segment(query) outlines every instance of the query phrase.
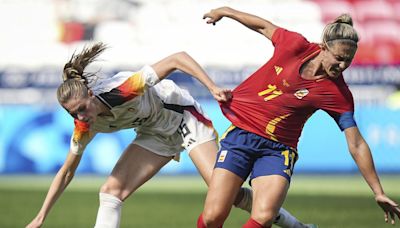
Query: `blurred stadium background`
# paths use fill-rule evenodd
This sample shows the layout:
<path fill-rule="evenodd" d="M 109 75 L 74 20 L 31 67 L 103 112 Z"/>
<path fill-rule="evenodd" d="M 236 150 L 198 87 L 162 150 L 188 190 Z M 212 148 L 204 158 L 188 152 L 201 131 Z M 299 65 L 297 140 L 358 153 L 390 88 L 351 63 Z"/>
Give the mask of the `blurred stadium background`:
<path fill-rule="evenodd" d="M 304 34 L 310 41 L 319 42 L 324 25 L 342 13 L 351 13 L 361 39 L 359 49 L 352 65 L 345 73 L 345 79 L 353 93 L 356 105 L 355 116 L 361 131 L 372 149 L 377 170 L 382 174 L 400 175 L 400 1 L 394 0 L 180 0 L 0 0 L 0 88 L 0 189 L 7 189 L 16 175 L 53 175 L 61 166 L 68 151 L 70 137 L 73 127 L 72 118 L 57 104 L 55 90 L 61 82 L 61 71 L 65 63 L 75 51 L 92 42 L 101 41 L 109 45 L 110 49 L 101 56 L 101 60 L 91 68 L 106 76 L 121 70 L 137 70 L 145 64 L 151 64 L 168 55 L 180 51 L 186 51 L 196 59 L 219 85 L 232 89 L 270 57 L 273 50 L 271 43 L 261 36 L 230 20 L 223 20 L 215 27 L 206 24 L 202 19 L 203 14 L 213 8 L 226 5 L 264 17 L 278 25 Z M 298 174 L 357 174 L 357 168 L 348 153 L 344 137 L 334 122 L 324 112 L 317 112 L 306 125 L 299 143 L 300 158 L 294 171 Z M 123 149 L 134 138 L 134 131 L 129 130 L 118 133 L 98 135 L 88 147 L 78 169 L 78 174 L 104 175 L 110 172 Z M 180 85 L 188 89 L 202 104 L 220 135 L 230 123 L 222 116 L 217 104 L 213 101 L 207 91 L 197 82 L 176 72 L 171 77 Z M 198 175 L 195 168 L 185 153 L 180 163 L 172 162 L 161 170 L 161 174 L 169 176 Z M 369 188 L 365 185 L 360 185 L 364 190 Z M 393 190 L 399 199 L 400 193 Z M 42 191 L 49 185 L 47 181 Z M 34 209 L 41 205 L 39 201 Z"/>

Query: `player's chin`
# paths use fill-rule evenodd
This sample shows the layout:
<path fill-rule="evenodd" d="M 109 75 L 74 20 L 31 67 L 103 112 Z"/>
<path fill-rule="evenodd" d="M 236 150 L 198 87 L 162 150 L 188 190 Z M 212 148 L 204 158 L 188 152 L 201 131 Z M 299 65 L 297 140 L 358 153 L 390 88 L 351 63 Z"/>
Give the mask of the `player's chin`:
<path fill-rule="evenodd" d="M 330 73 L 328 74 L 330 78 L 335 79 L 337 79 L 341 74 L 341 72 L 337 71 L 330 71 Z"/>

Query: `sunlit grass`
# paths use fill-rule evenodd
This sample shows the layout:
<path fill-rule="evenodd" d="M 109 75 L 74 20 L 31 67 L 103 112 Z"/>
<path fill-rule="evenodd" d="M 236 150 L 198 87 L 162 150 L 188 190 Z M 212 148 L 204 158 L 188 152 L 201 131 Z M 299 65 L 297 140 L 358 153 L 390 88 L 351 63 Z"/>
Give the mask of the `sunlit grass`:
<path fill-rule="evenodd" d="M 317 223 L 321 227 L 347 227 L 351 228 L 366 227 L 390 227 L 383 222 L 383 214 L 375 202 L 371 191 L 368 186 L 359 175 L 349 176 L 308 176 L 298 175 L 293 178 L 291 188 L 284 206 L 300 219 L 307 222 Z M 124 203 L 121 227 L 141 227 L 145 228 L 158 227 L 174 228 L 195 227 L 196 218 L 202 210 L 206 189 L 204 182 L 198 176 L 182 177 L 158 176 L 147 183 Z M 24 227 L 38 212 L 53 177 L 45 176 L 0 176 L 0 227 Z M 53 208 L 43 227 L 93 227 L 98 207 L 98 189 L 107 177 L 100 176 L 81 176 L 76 177 L 67 190 Z M 400 176 L 382 176 L 381 180 L 387 194 L 397 201 L 400 202 Z M 229 228 L 241 227 L 248 218 L 248 214 L 238 209 L 233 209 L 224 227 Z"/>

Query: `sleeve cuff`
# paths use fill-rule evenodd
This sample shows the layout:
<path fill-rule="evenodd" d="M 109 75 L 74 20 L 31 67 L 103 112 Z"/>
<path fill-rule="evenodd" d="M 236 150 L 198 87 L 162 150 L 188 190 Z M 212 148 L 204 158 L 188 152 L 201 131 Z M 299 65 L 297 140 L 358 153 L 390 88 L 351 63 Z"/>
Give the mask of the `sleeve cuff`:
<path fill-rule="evenodd" d="M 160 80 L 157 74 L 151 66 L 147 65 L 145 65 L 142 69 L 142 73 L 145 78 L 145 83 L 147 86 L 151 87 L 158 83 Z"/>

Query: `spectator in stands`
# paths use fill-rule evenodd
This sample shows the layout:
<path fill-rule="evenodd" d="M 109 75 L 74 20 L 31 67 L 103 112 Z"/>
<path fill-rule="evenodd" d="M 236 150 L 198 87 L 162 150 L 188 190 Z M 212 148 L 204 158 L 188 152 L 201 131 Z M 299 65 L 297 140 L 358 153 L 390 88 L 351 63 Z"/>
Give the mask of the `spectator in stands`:
<path fill-rule="evenodd" d="M 151 178 L 165 165 L 172 159 L 179 160 L 180 152 L 185 148 L 207 184 L 210 181 L 217 152 L 217 145 L 215 140 L 214 129 L 211 122 L 205 115 L 200 106 L 186 90 L 181 89 L 171 81 L 163 79 L 175 70 L 180 70 L 196 78 L 208 88 L 217 101 L 226 101 L 231 91 L 217 87 L 198 64 L 187 54 L 182 52 L 171 55 L 150 66 L 144 66 L 139 72 L 120 72 L 110 78 L 102 79 L 93 74 L 86 72 L 85 68 L 99 56 L 106 48 L 104 44 L 98 43 L 72 56 L 69 62 L 65 64 L 63 72 L 63 82 L 57 90 L 57 97 L 59 102 L 74 119 L 75 127 L 71 140 L 70 150 L 64 163 L 53 180 L 41 209 L 37 215 L 27 227 L 41 227 L 50 210 L 72 179 L 81 159 L 82 154 L 86 146 L 99 131 L 107 133 L 129 128 L 135 128 L 137 136 L 124 152 L 106 182 L 100 189 L 100 204 L 95 227 L 119 227 L 122 202 L 145 182 Z M 251 189 L 243 188 L 237 197 L 237 206 L 247 211 L 251 211 L 252 196 Z M 291 216 L 282 209 L 282 216 Z"/>
<path fill-rule="evenodd" d="M 283 29 L 262 18 L 227 7 L 221 7 L 210 11 L 203 16 L 209 24 L 215 24 L 224 17 L 228 17 L 261 34 L 273 42 L 275 50 L 271 59 L 246 80 L 233 90 L 231 100 L 227 102 L 220 102 L 223 113 L 233 123 L 220 140 L 221 146 L 207 195 L 204 209 L 197 222 L 197 227 L 221 227 L 228 214 L 239 188 L 251 173 L 250 180 L 253 191 L 253 207 L 250 218 L 243 227 L 248 228 L 271 227 L 274 219 L 285 199 L 298 155 L 296 147 L 303 127 L 307 119 L 318 109 L 326 111 L 337 123 L 339 127 L 345 134 L 350 152 L 361 173 L 375 195 L 375 200 L 384 211 L 386 223 L 390 219 L 393 224 L 396 216 L 400 217 L 399 205 L 385 195 L 376 172 L 369 147 L 361 135 L 353 117 L 354 107 L 352 95 L 343 78 L 342 72 L 349 67 L 357 49 L 358 35 L 352 25 L 352 18 L 345 13 L 324 28 L 321 44 L 310 43 L 300 34 Z"/>

